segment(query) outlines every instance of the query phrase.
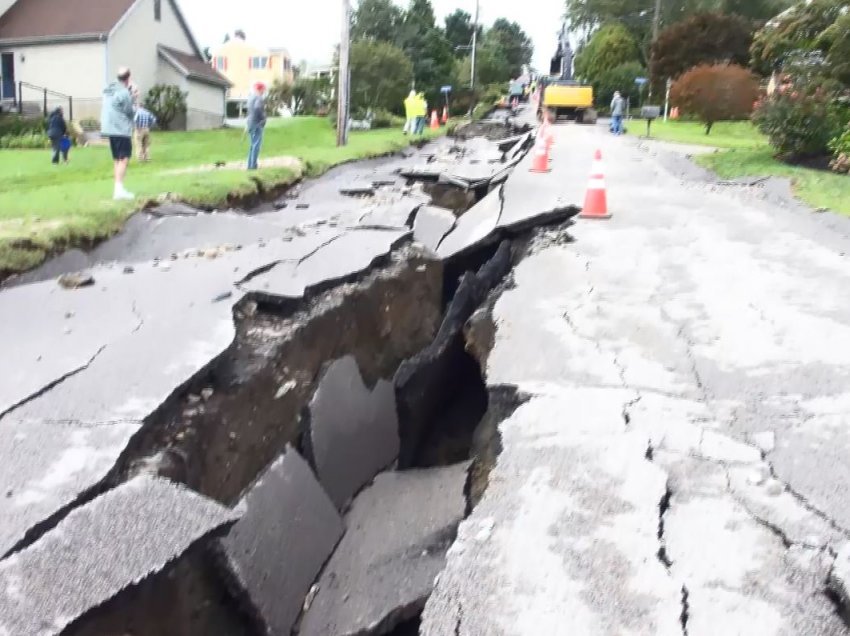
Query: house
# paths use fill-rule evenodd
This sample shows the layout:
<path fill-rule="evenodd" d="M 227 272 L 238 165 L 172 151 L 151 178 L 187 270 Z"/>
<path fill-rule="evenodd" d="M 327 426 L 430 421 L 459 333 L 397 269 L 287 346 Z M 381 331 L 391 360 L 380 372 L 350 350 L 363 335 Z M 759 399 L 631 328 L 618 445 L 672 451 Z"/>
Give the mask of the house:
<path fill-rule="evenodd" d="M 231 85 L 228 97 L 229 101 L 241 103 L 247 101 L 254 86 L 258 81 L 270 86 L 278 81 L 291 84 L 294 80 L 294 71 L 290 55 L 285 49 L 279 48 L 268 49 L 253 45 L 245 40 L 241 32 L 237 32 L 234 36 L 212 52 L 210 63 L 213 69 L 222 74 L 230 81 Z"/>
<path fill-rule="evenodd" d="M 0 103 L 13 104 L 30 102 L 69 106 L 68 96 L 73 98 L 73 119 L 100 118 L 102 92 L 105 85 L 114 80 L 118 68 L 126 66 L 131 69 L 133 80 L 143 95 L 154 85 L 162 83 L 177 85 L 187 93 L 187 114 L 183 125 L 189 129 L 220 127 L 224 122 L 226 91 L 230 87 L 227 79 L 209 66 L 175 0 L 0 0 Z"/>

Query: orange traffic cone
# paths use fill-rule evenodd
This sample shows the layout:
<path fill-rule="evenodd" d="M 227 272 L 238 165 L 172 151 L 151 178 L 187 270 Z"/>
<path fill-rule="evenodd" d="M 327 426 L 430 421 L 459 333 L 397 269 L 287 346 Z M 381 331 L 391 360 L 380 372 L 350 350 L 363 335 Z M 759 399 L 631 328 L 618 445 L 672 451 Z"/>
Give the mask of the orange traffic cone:
<path fill-rule="evenodd" d="M 430 128 L 433 130 L 438 130 L 440 127 L 438 112 L 435 108 L 432 113 Z"/>
<path fill-rule="evenodd" d="M 534 155 L 530 172 L 537 173 L 547 173 L 551 172 L 551 168 L 549 166 L 549 150 L 545 141 L 541 138 L 539 138 L 533 150 Z"/>
<path fill-rule="evenodd" d="M 608 213 L 606 188 L 603 168 L 601 151 L 597 150 L 595 155 L 588 188 L 585 201 L 584 208 L 579 217 L 589 219 L 610 219 L 612 215 Z"/>
<path fill-rule="evenodd" d="M 449 118 L 448 107 L 444 107 L 442 116 L 441 121 L 441 122 L 444 126 L 448 121 Z"/>

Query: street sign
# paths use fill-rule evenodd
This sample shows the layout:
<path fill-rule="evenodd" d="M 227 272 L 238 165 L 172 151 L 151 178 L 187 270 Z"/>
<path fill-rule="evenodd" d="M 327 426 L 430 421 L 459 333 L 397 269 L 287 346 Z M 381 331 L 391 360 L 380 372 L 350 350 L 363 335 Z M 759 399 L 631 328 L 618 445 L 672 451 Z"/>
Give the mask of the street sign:
<path fill-rule="evenodd" d="M 442 93 L 448 93 L 452 92 L 452 86 L 448 85 L 446 86 L 442 86 L 441 89 L 440 89 Z"/>
<path fill-rule="evenodd" d="M 648 83 L 648 78 L 641 77 L 637 77 L 636 79 L 635 77 L 635 84 L 642 86 Z"/>

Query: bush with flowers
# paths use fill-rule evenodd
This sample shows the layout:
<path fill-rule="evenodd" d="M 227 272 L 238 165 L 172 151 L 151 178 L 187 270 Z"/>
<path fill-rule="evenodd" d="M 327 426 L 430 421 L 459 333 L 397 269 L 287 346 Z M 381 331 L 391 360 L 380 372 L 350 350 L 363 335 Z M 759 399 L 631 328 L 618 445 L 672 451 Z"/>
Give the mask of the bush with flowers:
<path fill-rule="evenodd" d="M 791 161 L 824 156 L 830 153 L 830 143 L 840 134 L 850 115 L 845 87 L 825 73 L 822 61 L 818 56 L 806 55 L 786 65 L 779 84 L 773 94 L 765 96 L 758 101 L 753 116 L 754 123 L 768 138 L 780 158 Z"/>

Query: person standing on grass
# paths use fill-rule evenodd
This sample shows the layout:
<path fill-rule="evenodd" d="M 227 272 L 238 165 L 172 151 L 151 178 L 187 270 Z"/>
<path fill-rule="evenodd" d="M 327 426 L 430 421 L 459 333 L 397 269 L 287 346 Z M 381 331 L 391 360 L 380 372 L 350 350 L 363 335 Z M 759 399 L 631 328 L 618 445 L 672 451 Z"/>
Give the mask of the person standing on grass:
<path fill-rule="evenodd" d="M 411 90 L 409 96 L 404 101 L 406 120 L 404 128 L 404 134 L 414 134 L 416 127 L 416 118 L 415 114 L 417 105 L 417 96 L 415 90 Z"/>
<path fill-rule="evenodd" d="M 60 153 L 63 159 L 64 163 L 68 163 L 68 152 L 63 145 L 63 141 L 68 133 L 67 126 L 64 116 L 63 109 L 60 107 L 54 110 L 49 116 L 47 124 L 47 136 L 50 140 L 53 153 L 52 162 L 55 166 L 59 164 Z"/>
<path fill-rule="evenodd" d="M 621 135 L 623 131 L 623 125 L 622 125 L 625 106 L 625 103 L 619 91 L 615 91 L 611 105 L 612 125 L 612 132 L 617 135 Z"/>
<path fill-rule="evenodd" d="M 415 135 L 422 135 L 425 129 L 427 118 L 428 106 L 424 94 L 420 92 L 416 95 L 415 121 Z"/>
<path fill-rule="evenodd" d="M 135 139 L 137 147 L 138 156 L 138 160 L 142 162 L 148 162 L 150 159 L 150 151 L 151 139 L 150 134 L 151 130 L 157 123 L 156 117 L 148 110 L 141 106 L 136 109 L 134 121 L 135 127 Z"/>
<path fill-rule="evenodd" d="M 247 168 L 255 171 L 258 167 L 258 160 L 267 119 L 265 109 L 265 84 L 258 82 L 254 88 L 254 94 L 249 98 L 247 108 L 248 112 L 246 125 L 250 140 L 250 144 Z"/>
<path fill-rule="evenodd" d="M 133 99 L 129 90 L 131 74 L 129 68 L 121 68 L 118 73 L 117 80 L 109 85 L 104 91 L 101 124 L 101 135 L 109 138 L 111 151 L 114 163 L 114 200 L 126 200 L 133 199 L 134 195 L 125 189 L 124 182 L 129 162 L 132 155 L 132 139 L 134 114 Z"/>

